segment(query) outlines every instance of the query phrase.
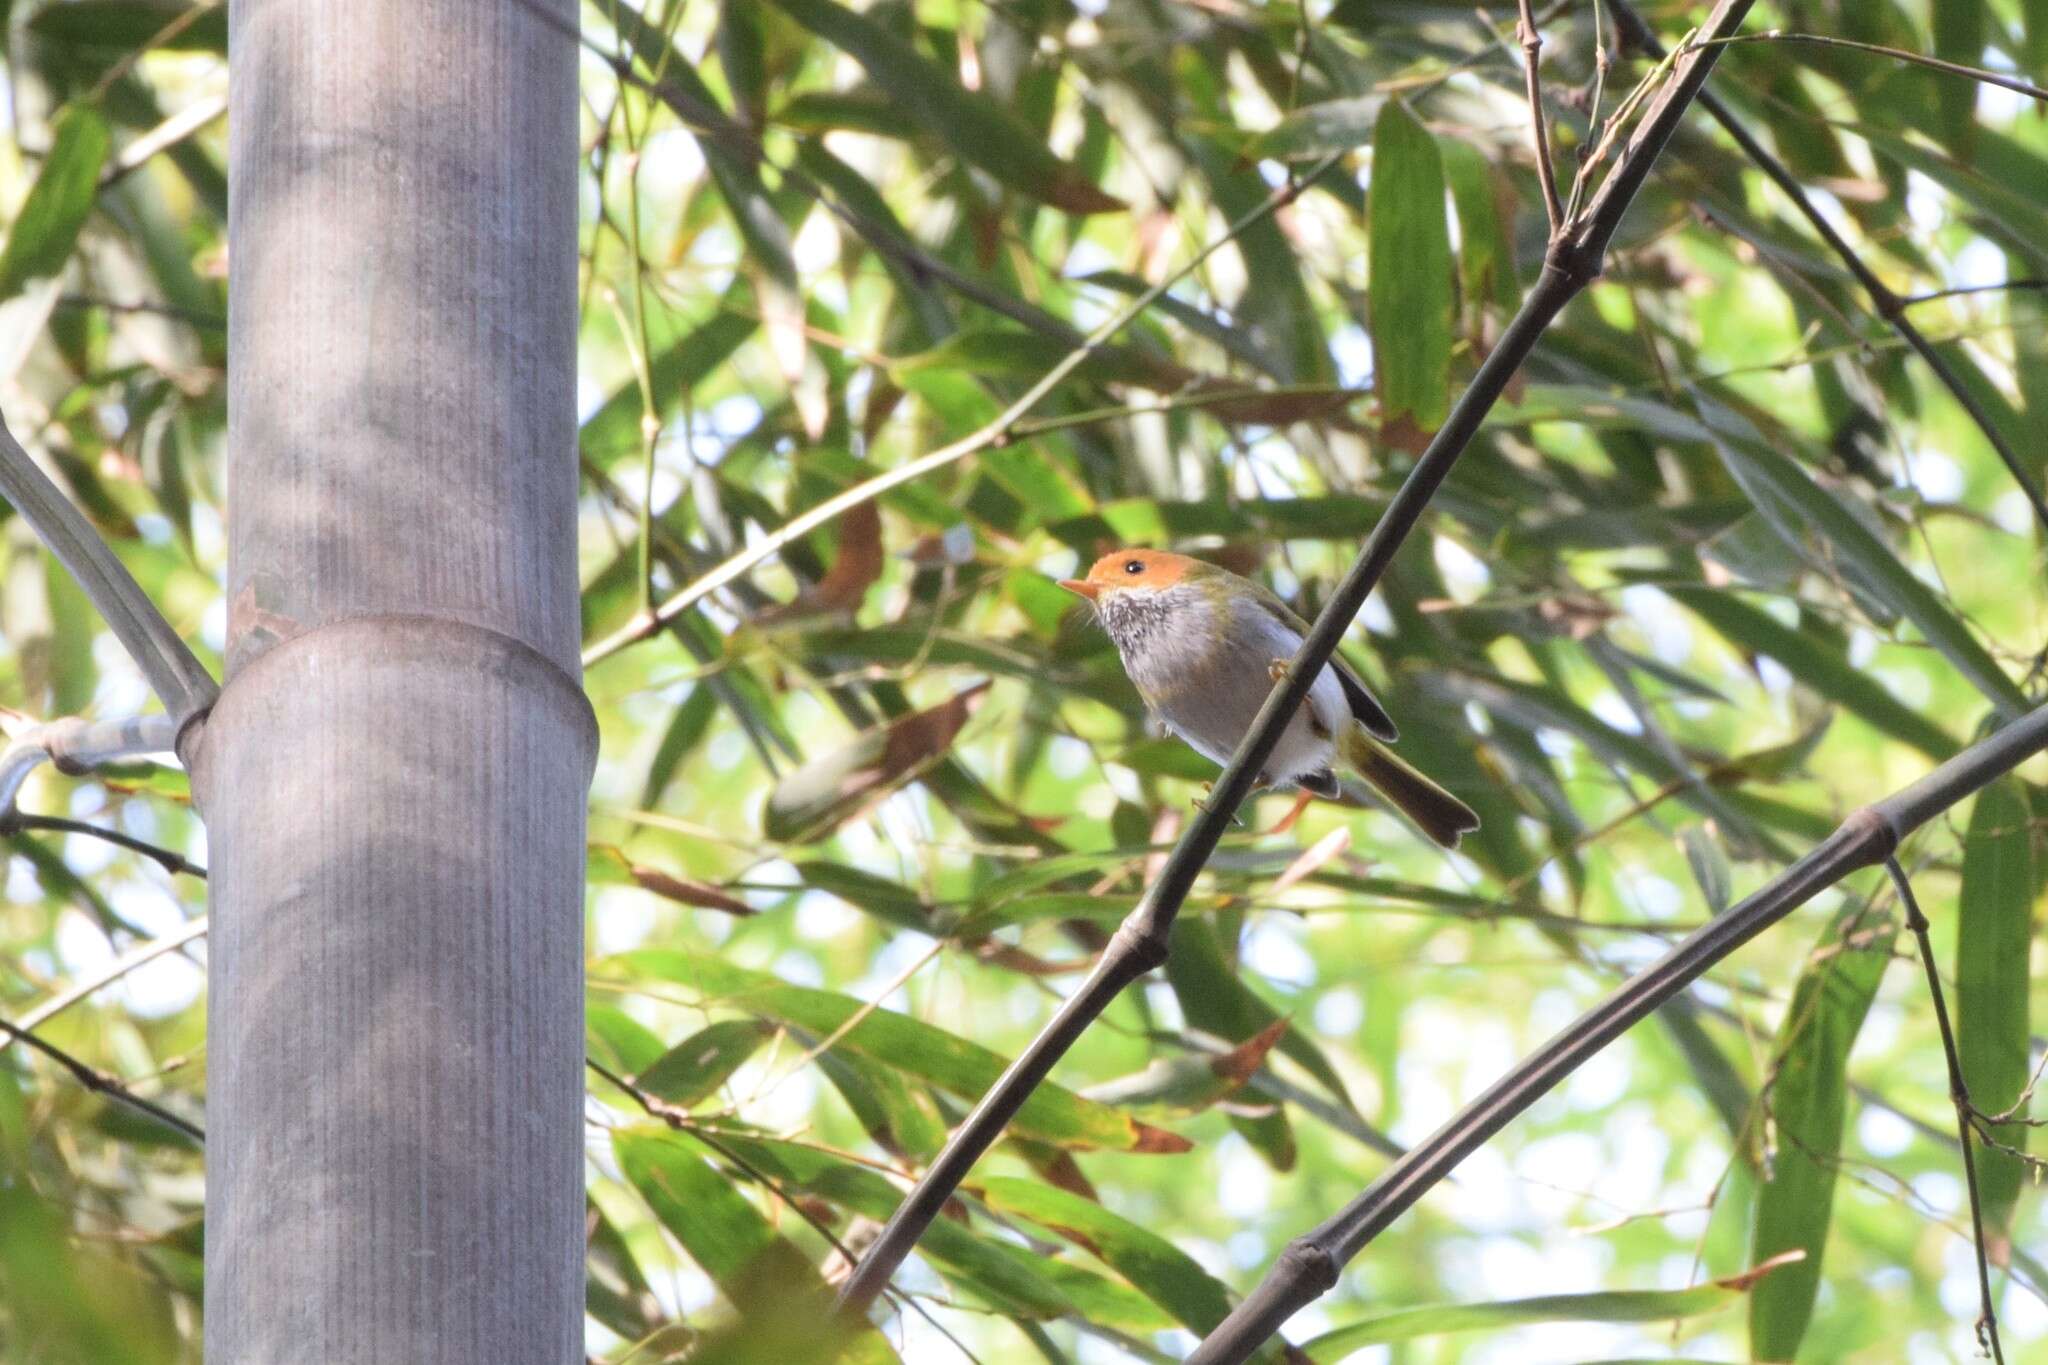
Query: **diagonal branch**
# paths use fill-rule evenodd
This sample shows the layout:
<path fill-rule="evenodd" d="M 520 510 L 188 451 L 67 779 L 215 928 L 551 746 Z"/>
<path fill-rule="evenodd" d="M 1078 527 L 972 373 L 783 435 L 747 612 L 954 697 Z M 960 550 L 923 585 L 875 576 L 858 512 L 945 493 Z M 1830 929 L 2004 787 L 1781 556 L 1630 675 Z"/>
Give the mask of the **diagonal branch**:
<path fill-rule="evenodd" d="M 180 731 L 209 710 L 219 690 L 215 681 L 88 522 L 27 453 L 0 418 L 0 495 L 13 505 L 77 582 L 139 667 Z"/>
<path fill-rule="evenodd" d="M 1598 274 L 1606 249 L 1625 211 L 1712 68 L 1718 47 L 1684 53 L 1584 213 L 1551 242 L 1543 274 L 1391 501 L 1354 564 L 1316 620 L 1283 681 L 1274 689 L 1229 765 L 1215 782 L 1204 811 L 1188 828 L 1137 907 L 1117 931 L 1094 970 L 974 1109 L 896 1212 L 840 1292 L 842 1312 L 863 1314 L 959 1184 L 1062 1055 L 1127 985 L 1164 961 L 1173 919 L 1288 723 L 1399 548 L 1551 320 Z M 1702 31 L 1711 38 L 1737 29 L 1754 0 L 1718 0 Z"/>
<path fill-rule="evenodd" d="M 1334 1285 L 1343 1266 L 1481 1145 L 1615 1039 L 1769 926 L 1852 872 L 1881 863 L 1919 826 L 2048 746 L 2048 707 L 2044 705 L 1978 743 L 1891 797 L 1851 814 L 1833 834 L 1748 898 L 1717 917 L 1543 1045 L 1387 1170 L 1355 1200 L 1315 1230 L 1289 1244 L 1268 1276 L 1190 1356 L 1186 1365 L 1233 1365 L 1248 1358 L 1288 1317 Z"/>
<path fill-rule="evenodd" d="M 1872 308 L 1921 359 L 1985 436 L 2027 499 L 2041 525 L 2048 529 L 2048 497 L 1990 414 L 1927 337 L 1903 313 L 1910 302 L 1887 287 L 1817 207 L 1787 167 L 1760 144 L 1729 106 L 1710 92 L 1703 92 L 1698 101 L 1753 163 L 1784 192 L 1822 240 L 1852 274 L 1871 300 Z M 1625 38 L 1653 57 L 1663 57 L 1667 51 L 1627 0 L 1610 0 L 1616 21 Z"/>
<path fill-rule="evenodd" d="M 1885 868 L 1902 900 L 1909 930 L 1914 934 L 1922 961 L 1945 1054 L 1951 1097 L 1955 1110 L 1974 1235 L 1974 1249 L 1979 1281 L 1981 1310 L 1976 1329 L 1980 1346 L 1987 1347 L 1995 1365 L 2004 1365 L 1988 1265 L 1982 1211 L 1972 1139 L 1972 1106 L 1929 934 L 1929 924 L 1917 901 L 1906 874 L 1894 856 L 1885 858 Z"/>
<path fill-rule="evenodd" d="M 0 1018 L 0 1032 L 40 1052 L 69 1072 L 84 1087 L 145 1114 L 201 1144 L 206 1140 L 203 1129 L 150 1100 L 135 1094 L 117 1079 L 85 1063 L 66 1051 L 9 1021 Z"/>

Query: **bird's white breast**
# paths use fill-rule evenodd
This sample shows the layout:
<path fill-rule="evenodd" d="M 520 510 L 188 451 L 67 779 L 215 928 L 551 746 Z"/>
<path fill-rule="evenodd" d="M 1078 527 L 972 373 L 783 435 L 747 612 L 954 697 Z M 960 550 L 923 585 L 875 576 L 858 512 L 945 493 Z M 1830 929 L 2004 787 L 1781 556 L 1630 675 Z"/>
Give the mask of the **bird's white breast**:
<path fill-rule="evenodd" d="M 1183 584 L 1149 593 L 1125 592 L 1101 604 L 1103 622 L 1117 644 L 1131 680 L 1164 723 L 1197 750 L 1217 763 L 1227 763 L 1274 686 L 1270 671 L 1272 660 L 1290 661 L 1301 644 L 1301 635 L 1254 599 L 1219 597 L 1199 586 Z M 1288 725 L 1263 770 L 1270 781 L 1280 783 L 1331 766 L 1335 737 L 1352 719 L 1335 670 L 1325 666 L 1310 692 L 1306 707 Z"/>

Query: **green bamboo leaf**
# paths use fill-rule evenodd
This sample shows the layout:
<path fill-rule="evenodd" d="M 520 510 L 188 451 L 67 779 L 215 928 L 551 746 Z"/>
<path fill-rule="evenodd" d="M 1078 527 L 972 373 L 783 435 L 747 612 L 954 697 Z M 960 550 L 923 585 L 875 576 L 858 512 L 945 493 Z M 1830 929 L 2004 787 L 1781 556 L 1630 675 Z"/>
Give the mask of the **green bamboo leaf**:
<path fill-rule="evenodd" d="M 1395 100 L 1384 107 L 1375 127 L 1368 219 L 1368 301 L 1382 422 L 1393 425 L 1405 417 L 1421 434 L 1435 431 L 1448 412 L 1453 274 L 1445 207 L 1445 179 L 1436 140 L 1404 105 Z"/>
<path fill-rule="evenodd" d="M 1860 520 L 1786 456 L 1758 441 L 1722 438 L 1715 445 L 1728 469 L 1788 542 L 1806 549 L 1816 564 L 1839 570 L 1856 590 L 1911 621 L 1936 649 L 2009 720 L 2029 710 L 2026 698 L 1948 605 L 1916 575 Z M 1702 402 L 1702 412 L 1718 427 L 1726 429 L 1734 415 Z"/>
<path fill-rule="evenodd" d="M 159 38 L 170 24 L 193 7 L 175 0 L 73 0 L 37 7 L 26 28 L 39 39 L 55 43 L 119 50 L 135 50 L 147 43 L 172 51 L 206 51 L 226 56 L 229 16 L 216 5 L 167 38 Z"/>
<path fill-rule="evenodd" d="M 849 1052 L 834 1050 L 819 1054 L 816 1062 L 872 1139 L 885 1150 L 919 1161 L 934 1155 L 943 1144 L 949 1129 L 929 1091 L 907 1079 L 902 1073 Z M 818 1041 L 802 1033 L 806 1047 Z"/>
<path fill-rule="evenodd" d="M 1985 226 L 1995 230 L 2008 247 L 2024 253 L 2037 273 L 2048 270 L 2048 215 L 2040 196 L 2024 189 L 2048 171 L 2048 164 L 2037 154 L 1981 129 L 1974 130 L 1983 167 L 1973 167 L 1912 137 L 1868 124 L 1857 124 L 1853 129 L 1886 157 L 1901 166 L 1928 176 L 1985 219 Z M 2029 169 L 2036 179 L 2024 178 Z"/>
<path fill-rule="evenodd" d="M 643 1126 L 615 1131 L 612 1143 L 622 1174 L 666 1228 L 743 1314 L 750 1345 L 778 1350 L 736 1358 L 767 1361 L 808 1358 L 783 1352 L 822 1346 L 822 1331 L 830 1329 L 830 1294 L 816 1268 L 794 1245 L 778 1234 L 766 1218 L 710 1161 L 712 1153 L 694 1139 L 665 1128 Z M 862 1331 L 847 1357 L 871 1365 L 898 1360 L 878 1331 Z"/>
<path fill-rule="evenodd" d="M 948 143 L 960 157 L 1002 182 L 1049 205 L 1079 215 L 1119 211 L 1127 206 L 1095 185 L 1080 169 L 1058 158 L 1020 117 L 985 93 L 965 90 L 952 73 L 925 58 L 895 35 L 863 15 L 826 0 L 774 0 L 790 17 L 859 61 L 875 84 L 888 93 L 930 132 Z"/>
<path fill-rule="evenodd" d="M 586 1007 L 587 1047 L 590 1055 L 626 1075 L 633 1075 L 653 1064 L 664 1052 L 664 1045 L 657 1035 L 618 1009 L 594 1004 Z"/>
<path fill-rule="evenodd" d="M 978 705 L 989 684 L 985 680 L 939 704 L 862 733 L 837 750 L 810 761 L 781 778 L 771 792 L 763 819 L 763 833 L 777 841 L 799 842 L 846 819 L 914 777 L 924 768 L 942 758 Z"/>
<path fill-rule="evenodd" d="M 1503 311 L 1511 311 L 1520 300 L 1512 239 L 1498 181 L 1491 165 L 1475 145 L 1454 137 L 1438 143 L 1458 218 L 1460 242 L 1459 276 L 1467 306 L 1490 302 Z"/>
<path fill-rule="evenodd" d="M 1835 1179 L 1845 1120 L 1847 1060 L 1890 956 L 1894 926 L 1876 923 L 1862 902 L 1851 901 L 1837 914 L 1820 939 L 1798 981 L 1782 1027 L 1768 1100 L 1777 1139 L 1760 1183 L 1752 1229 L 1752 1256 L 1761 1262 L 1797 1250 L 1804 1258 L 1767 1278 L 1751 1295 L 1749 1320 L 1751 1353 L 1761 1361 L 1794 1360 L 1812 1314 L 1830 1222 Z"/>
<path fill-rule="evenodd" d="M 2021 10 L 2024 28 L 2023 55 L 2022 67 L 2037 70 L 2048 69 L 2048 0 L 2021 0 Z"/>
<path fill-rule="evenodd" d="M 1064 1317 L 1075 1311 L 1072 1302 L 1044 1270 L 1045 1260 L 976 1234 L 950 1219 L 935 1220 L 920 1243 L 920 1250 L 947 1278 L 1002 1311 L 1039 1319 Z M 755 1168 L 787 1187 L 800 1189 L 879 1222 L 886 1221 L 901 1200 L 901 1191 L 880 1173 L 812 1147 L 774 1140 L 723 1136 L 719 1140 Z"/>
<path fill-rule="evenodd" d="M 1773 658 L 1801 684 L 1852 712 L 1874 728 L 1914 746 L 1937 761 L 1951 756 L 1960 746 L 1941 726 L 1903 704 L 1870 674 L 1852 665 L 1841 650 L 1811 634 L 1788 626 L 1733 593 L 1703 586 L 1667 585 L 1664 590 L 1736 647 Z"/>
<path fill-rule="evenodd" d="M 672 1104 L 687 1107 L 713 1094 L 775 1032 L 772 1026 L 760 1019 L 716 1021 L 672 1048 L 635 1076 L 637 1086 Z"/>
<path fill-rule="evenodd" d="M 1230 1305 L 1226 1288 L 1172 1242 L 1078 1195 L 1035 1181 L 1002 1177 L 984 1177 L 977 1184 L 977 1191 L 991 1209 L 1030 1220 L 1089 1251 L 1172 1315 L 1182 1325 L 1201 1336 L 1214 1329 L 1228 1313 Z"/>
<path fill-rule="evenodd" d="M 679 402 L 722 365 L 760 326 L 752 284 L 739 280 L 722 295 L 711 314 L 658 352 L 648 367 L 650 383 L 657 400 L 665 404 Z M 582 452 L 603 464 L 621 454 L 639 450 L 644 403 L 637 380 L 627 380 L 584 421 L 578 437 Z"/>
<path fill-rule="evenodd" d="M 1975 1106 L 1986 1113 L 2002 1113 L 2018 1100 L 2029 1074 L 2029 963 L 2037 885 L 2030 807 L 2019 781 L 2006 776 L 1985 787 L 1976 798 L 1964 841 L 1955 965 L 1956 1042 L 1965 1082 Z M 1976 1155 L 1982 1212 L 1988 1237 L 2003 1243 L 2009 1236 L 2013 1209 L 2021 1189 L 2025 1162 L 2011 1153 L 1983 1146 Z M 2014 1122 L 1993 1130 L 1999 1143 L 2025 1150 L 2029 1129 Z"/>
<path fill-rule="evenodd" d="M 1425 1306 L 1380 1314 L 1314 1338 L 1299 1349 L 1318 1365 L 1335 1365 L 1365 1347 L 1447 1333 L 1498 1329 L 1539 1323 L 1560 1322 L 1651 1323 L 1698 1317 L 1739 1303 L 1758 1275 L 1766 1286 L 1784 1275 L 1784 1270 L 1761 1266 L 1746 1276 L 1680 1290 L 1614 1291 L 1545 1296 L 1494 1302 Z"/>
<path fill-rule="evenodd" d="M 1190 1026 L 1236 1044 L 1254 1039 L 1283 1017 L 1242 982 L 1226 957 L 1213 922 L 1182 916 L 1171 930 L 1166 976 Z M 1344 1082 L 1318 1046 L 1300 1029 L 1290 1026 L 1277 1043 L 1279 1049 L 1311 1073 L 1347 1110 L 1354 1107 Z"/>
<path fill-rule="evenodd" d="M 586 1199 L 586 1302 L 588 1314 L 624 1340 L 636 1340 L 660 1328 L 667 1317 L 622 1235 L 596 1202 Z"/>
<path fill-rule="evenodd" d="M 1307 384 L 1330 381 L 1334 372 L 1316 305 L 1309 295 L 1297 247 L 1270 213 L 1241 230 L 1234 241 L 1250 284 L 1232 303 L 1233 316 L 1249 342 L 1267 357 L 1261 368 L 1283 383 Z M 1217 208 L 1228 221 L 1237 222 L 1249 216 L 1272 192 L 1262 177 L 1230 147 L 1213 138 L 1189 137 L 1187 148 L 1201 168 Z"/>
<path fill-rule="evenodd" d="M 1986 4 L 1981 0 L 1939 0 L 1931 9 L 1934 56 L 1965 66 L 1983 65 L 1989 24 Z M 1973 141 L 1978 82 L 1958 76 L 1943 77 L 1935 86 L 1937 123 L 1943 140 L 1956 155 L 1968 159 Z"/>
<path fill-rule="evenodd" d="M 754 1291 L 749 1279 L 782 1239 L 759 1210 L 723 1175 L 708 1164 L 709 1153 L 693 1139 L 665 1128 L 645 1126 L 618 1129 L 613 1135 L 613 1148 L 623 1175 L 682 1246 L 731 1299 L 742 1301 Z M 799 1258 L 792 1247 L 781 1268 Z"/>
<path fill-rule="evenodd" d="M 693 687 L 673 713 L 648 768 L 639 803 L 642 807 L 651 808 L 658 806 L 682 760 L 695 750 L 709 729 L 717 707 L 715 694 L 709 686 L 700 684 Z"/>
<path fill-rule="evenodd" d="M 602 964 L 625 969 L 629 975 L 660 978 L 694 991 L 702 1001 L 783 1023 L 823 1037 L 845 1030 L 836 1045 L 883 1066 L 895 1068 L 963 1098 L 976 1101 L 1000 1075 L 1006 1063 L 1000 1055 L 922 1021 L 836 993 L 789 985 L 765 973 L 751 971 L 709 956 L 677 950 L 646 949 L 619 955 Z M 1016 1132 L 1059 1145 L 1133 1151 L 1176 1152 L 1188 1149 L 1184 1139 L 1137 1121 L 1112 1108 L 1087 1101 L 1065 1088 L 1047 1082 L 1031 1095 L 1015 1119 Z"/>
<path fill-rule="evenodd" d="M 933 930 L 932 910 L 915 891 L 866 871 L 830 861 L 805 861 L 797 865 L 798 875 L 807 886 L 834 895 L 866 913 L 898 926 L 922 932 Z"/>
<path fill-rule="evenodd" d="M 58 275 L 66 265 L 97 194 L 99 179 L 112 148 L 111 124 L 97 105 L 72 105 L 56 118 L 51 147 L 0 252 L 0 301 L 14 297 L 33 279 Z"/>
<path fill-rule="evenodd" d="M 1375 125 L 1388 101 L 1385 95 L 1370 94 L 1361 96 L 1345 97 L 1304 106 L 1285 115 L 1277 125 L 1254 138 L 1246 148 L 1246 156 L 1256 159 L 1304 159 L 1361 146 L 1373 139 Z"/>

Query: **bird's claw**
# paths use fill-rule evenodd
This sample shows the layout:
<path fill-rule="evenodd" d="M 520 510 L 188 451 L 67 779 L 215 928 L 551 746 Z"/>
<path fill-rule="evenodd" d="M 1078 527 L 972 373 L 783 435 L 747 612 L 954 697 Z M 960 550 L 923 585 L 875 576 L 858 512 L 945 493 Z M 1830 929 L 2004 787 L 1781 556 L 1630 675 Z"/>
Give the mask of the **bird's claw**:
<path fill-rule="evenodd" d="M 1280 658 L 1275 658 L 1269 661 L 1269 677 L 1273 683 L 1277 684 L 1285 680 L 1291 664 L 1291 660 Z"/>

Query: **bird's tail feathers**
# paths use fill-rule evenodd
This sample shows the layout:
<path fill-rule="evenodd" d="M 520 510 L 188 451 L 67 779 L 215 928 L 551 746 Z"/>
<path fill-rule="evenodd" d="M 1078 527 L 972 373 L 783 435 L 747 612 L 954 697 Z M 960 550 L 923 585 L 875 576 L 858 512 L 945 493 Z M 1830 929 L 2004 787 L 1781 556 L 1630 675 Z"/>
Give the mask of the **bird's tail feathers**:
<path fill-rule="evenodd" d="M 1341 743 L 1342 757 L 1362 778 L 1440 846 L 1448 849 L 1457 847 L 1461 834 L 1479 829 L 1479 818 L 1469 806 L 1399 757 L 1354 721 L 1345 731 Z"/>

